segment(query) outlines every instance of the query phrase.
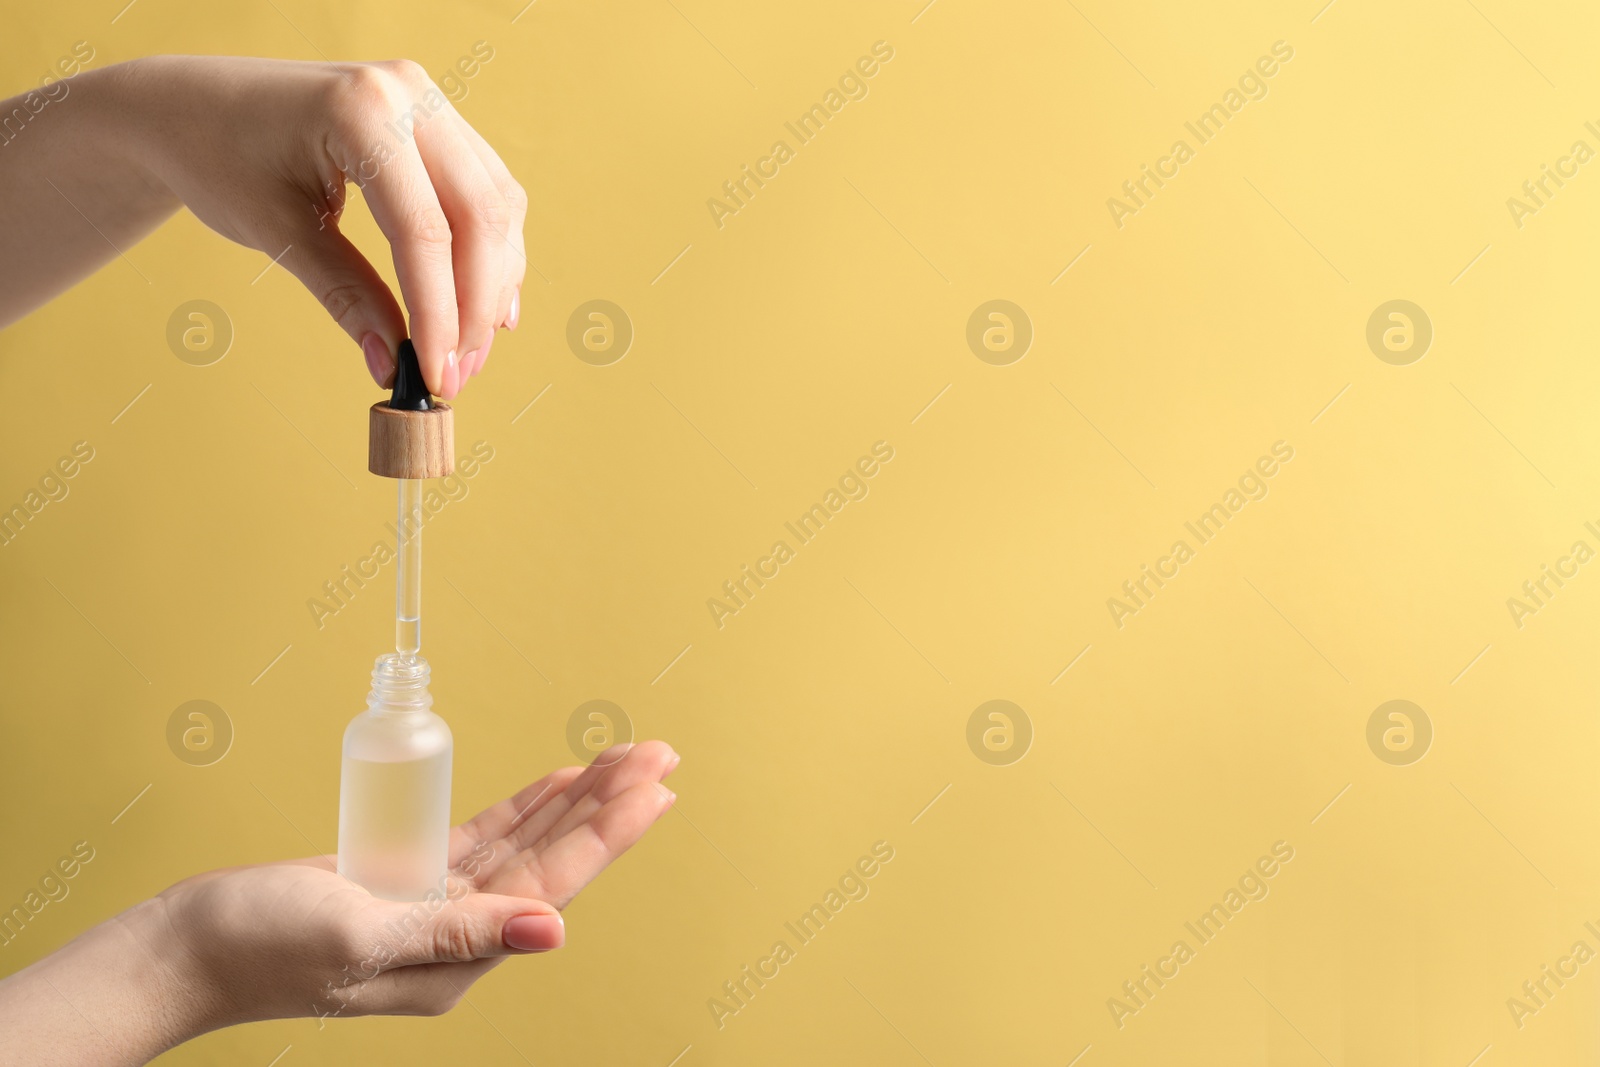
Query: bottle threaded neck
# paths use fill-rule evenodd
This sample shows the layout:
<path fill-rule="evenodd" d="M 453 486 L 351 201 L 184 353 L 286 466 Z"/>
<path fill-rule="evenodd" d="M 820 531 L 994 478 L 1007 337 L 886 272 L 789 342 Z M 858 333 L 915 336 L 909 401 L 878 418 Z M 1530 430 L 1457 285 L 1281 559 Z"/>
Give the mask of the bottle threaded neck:
<path fill-rule="evenodd" d="M 372 674 L 372 688 L 369 694 L 369 711 L 430 711 L 433 700 L 428 687 L 431 676 L 431 670 L 426 660 L 420 656 L 389 653 L 377 657 Z"/>

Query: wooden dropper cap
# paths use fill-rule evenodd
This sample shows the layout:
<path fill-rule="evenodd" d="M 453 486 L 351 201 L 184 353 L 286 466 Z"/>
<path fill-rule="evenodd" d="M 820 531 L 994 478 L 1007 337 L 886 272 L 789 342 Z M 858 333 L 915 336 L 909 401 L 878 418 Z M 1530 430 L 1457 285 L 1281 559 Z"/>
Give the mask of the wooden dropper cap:
<path fill-rule="evenodd" d="M 415 350 L 410 340 L 403 340 L 399 347 L 393 394 L 389 400 L 375 403 L 369 411 L 369 471 L 380 476 L 398 479 L 422 479 L 448 476 L 454 472 L 453 411 L 449 405 L 432 399 L 423 381 Z"/>

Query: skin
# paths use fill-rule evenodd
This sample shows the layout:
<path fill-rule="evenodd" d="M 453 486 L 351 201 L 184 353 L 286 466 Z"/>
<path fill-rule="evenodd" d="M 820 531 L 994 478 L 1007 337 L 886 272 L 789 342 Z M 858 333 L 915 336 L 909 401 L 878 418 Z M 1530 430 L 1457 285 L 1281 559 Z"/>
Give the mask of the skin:
<path fill-rule="evenodd" d="M 227 57 L 156 56 L 89 71 L 51 86 L 52 99 L 40 108 L 38 91 L 0 102 L 0 116 L 37 112 L 0 150 L 0 328 L 14 321 L 119 256 L 183 206 L 226 238 L 265 253 L 299 278 L 359 347 L 377 384 L 391 385 L 397 346 L 409 334 L 401 305 L 366 257 L 338 229 L 351 185 L 358 187 L 388 243 L 425 381 L 433 393 L 450 399 L 484 366 L 496 329 L 517 325 L 526 262 L 522 231 L 528 202 L 525 193 L 490 146 L 465 122 L 416 62 L 338 64 Z"/>
<path fill-rule="evenodd" d="M 483 367 L 496 330 L 519 323 L 527 198 L 503 163 L 414 62 L 304 63 L 260 59 L 162 56 L 96 69 L 0 103 L 0 122 L 13 118 L 0 143 L 0 323 L 6 326 L 120 256 L 184 205 L 217 233 L 267 255 L 298 277 L 360 348 L 376 383 L 391 386 L 398 343 L 410 334 L 430 391 L 449 400 Z M 61 950 L 0 982 L 0 1064 L 139 1064 L 209 1029 L 265 1018 L 443 1013 L 505 956 L 551 950 L 565 943 L 560 909 L 657 820 L 676 797 L 660 784 L 679 759 L 665 743 L 611 749 L 591 767 L 558 770 L 453 831 L 452 875 L 435 901 L 423 906 L 378 900 L 337 874 L 332 856 L 207 872 L 184 881 L 83 934 Z M 338 225 L 352 185 L 358 187 L 390 247 L 404 307 Z"/>
<path fill-rule="evenodd" d="M 449 886 L 433 903 L 411 904 L 379 900 L 335 873 L 330 855 L 214 871 L 192 877 L 90 930 L 56 953 L 0 982 L 0 1065 L 136 1065 L 211 1029 L 262 1019 L 387 1014 L 438 1015 L 455 1006 L 470 985 L 509 956 L 546 951 L 565 944 L 561 910 L 601 871 L 636 842 L 677 798 L 661 784 L 680 759 L 666 743 L 654 741 L 607 750 L 590 766 L 559 769 L 452 830 Z"/>

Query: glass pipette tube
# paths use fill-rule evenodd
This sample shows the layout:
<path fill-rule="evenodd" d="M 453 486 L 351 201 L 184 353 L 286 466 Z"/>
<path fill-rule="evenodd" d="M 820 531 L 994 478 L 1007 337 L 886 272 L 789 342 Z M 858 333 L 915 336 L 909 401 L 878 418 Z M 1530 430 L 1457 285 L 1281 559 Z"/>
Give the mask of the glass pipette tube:
<path fill-rule="evenodd" d="M 416 479 L 398 479 L 396 627 L 396 652 L 405 660 L 416 659 L 420 650 L 421 546 L 421 481 Z"/>

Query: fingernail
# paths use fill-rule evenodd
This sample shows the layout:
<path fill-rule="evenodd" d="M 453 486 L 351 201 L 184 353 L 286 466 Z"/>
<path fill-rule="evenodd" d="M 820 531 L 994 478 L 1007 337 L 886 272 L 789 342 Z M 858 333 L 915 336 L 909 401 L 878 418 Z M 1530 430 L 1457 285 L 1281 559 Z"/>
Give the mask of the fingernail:
<path fill-rule="evenodd" d="M 373 379 L 381 387 L 387 388 L 391 386 L 395 363 L 384 340 L 372 331 L 362 336 L 361 347 L 366 364 Z"/>
<path fill-rule="evenodd" d="M 507 323 L 508 327 L 513 330 L 517 327 L 519 319 L 520 303 L 520 287 L 514 293 L 510 306 Z"/>
<path fill-rule="evenodd" d="M 502 929 L 503 944 L 510 949 L 527 952 L 540 952 L 552 950 L 562 947 L 564 943 L 564 923 L 559 915 L 538 914 L 517 916 L 507 920 Z"/>
<path fill-rule="evenodd" d="M 479 351 L 477 360 L 471 371 L 471 376 L 476 377 L 481 371 L 486 361 L 493 343 L 493 333 L 490 337 Z"/>
<path fill-rule="evenodd" d="M 681 761 L 681 755 L 675 753 L 666 768 L 667 774 L 674 770 L 675 770 Z"/>
<path fill-rule="evenodd" d="M 459 372 L 462 382 L 473 374 L 475 365 L 482 349 L 473 349 L 465 354 L 461 359 Z"/>
<path fill-rule="evenodd" d="M 440 395 L 447 400 L 453 399 L 459 391 L 462 383 L 455 351 L 453 348 L 446 354 L 446 366 L 441 375 L 441 383 L 444 389 Z"/>

